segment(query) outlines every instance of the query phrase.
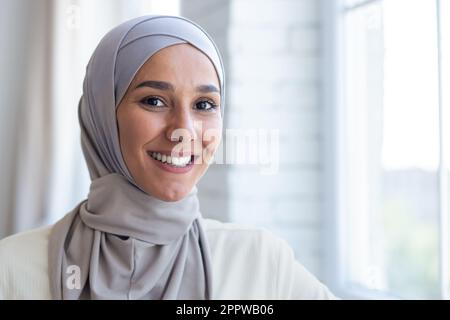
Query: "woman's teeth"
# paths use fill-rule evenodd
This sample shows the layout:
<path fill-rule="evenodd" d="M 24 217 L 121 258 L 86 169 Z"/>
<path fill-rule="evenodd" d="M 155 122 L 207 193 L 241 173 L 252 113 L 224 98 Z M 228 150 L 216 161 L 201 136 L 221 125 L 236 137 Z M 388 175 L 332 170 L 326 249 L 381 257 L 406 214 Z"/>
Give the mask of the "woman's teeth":
<path fill-rule="evenodd" d="M 155 159 L 161 161 L 161 162 L 173 165 L 173 166 L 182 167 L 186 166 L 190 161 L 191 160 L 191 156 L 181 157 L 173 157 L 161 154 L 162 153 L 155 152 L 151 152 L 150 156 Z"/>

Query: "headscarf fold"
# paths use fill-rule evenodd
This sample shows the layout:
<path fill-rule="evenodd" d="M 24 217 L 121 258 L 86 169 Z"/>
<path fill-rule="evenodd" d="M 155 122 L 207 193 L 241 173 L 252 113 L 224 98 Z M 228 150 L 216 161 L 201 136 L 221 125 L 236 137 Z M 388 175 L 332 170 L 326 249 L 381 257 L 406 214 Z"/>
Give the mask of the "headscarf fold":
<path fill-rule="evenodd" d="M 211 61 L 217 73 L 221 86 L 222 116 L 224 101 L 224 69 L 218 48 L 206 32 L 199 26 L 186 18 L 174 16 L 144 16 L 124 22 L 106 34 L 95 50 L 87 66 L 82 95 L 78 106 L 82 149 L 90 173 L 91 183 L 88 198 L 67 214 L 52 227 L 49 240 L 49 267 L 50 289 L 53 299 L 210 299 L 212 295 L 212 280 L 210 254 L 207 240 L 200 218 L 199 204 L 195 185 L 186 197 L 178 201 L 166 202 L 144 192 L 135 182 L 126 166 L 121 153 L 117 128 L 116 109 L 137 72 L 152 55 L 162 49 L 175 44 L 188 43 L 204 53 Z"/>

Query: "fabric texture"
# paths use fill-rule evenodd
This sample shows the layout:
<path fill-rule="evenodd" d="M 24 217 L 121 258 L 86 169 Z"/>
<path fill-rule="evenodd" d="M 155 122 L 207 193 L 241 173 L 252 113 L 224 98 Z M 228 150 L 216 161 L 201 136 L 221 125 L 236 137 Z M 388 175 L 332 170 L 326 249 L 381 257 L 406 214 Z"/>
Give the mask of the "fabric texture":
<path fill-rule="evenodd" d="M 270 232 L 256 227 L 233 223 L 223 223 L 216 220 L 200 218 L 207 238 L 211 253 L 212 271 L 214 277 L 212 295 L 212 299 L 231 299 L 235 300 L 248 299 L 336 299 L 332 292 L 299 262 L 295 258 L 293 251 L 286 241 Z M 0 299 L 51 299 L 49 284 L 49 277 L 47 253 L 48 249 L 48 242 L 51 226 L 29 231 L 0 240 Z"/>
<path fill-rule="evenodd" d="M 87 199 L 81 203 L 53 226 L 49 238 L 48 259 L 51 296 L 55 299 L 210 299 L 212 286 L 211 259 L 208 244 L 200 219 L 200 213 L 196 187 L 183 199 L 173 202 L 166 202 L 144 192 L 135 182 L 125 164 L 121 153 L 117 128 L 116 109 L 139 68 L 154 54 L 162 49 L 175 44 L 188 43 L 204 53 L 211 61 L 217 72 L 221 87 L 222 105 L 224 93 L 224 72 L 220 54 L 215 44 L 202 28 L 185 18 L 173 16 L 144 16 L 123 23 L 106 34 L 100 42 L 89 61 L 83 86 L 83 94 L 79 104 L 79 120 L 81 128 L 81 144 L 92 181 Z M 78 275 L 80 279 L 76 282 L 73 277 Z"/>

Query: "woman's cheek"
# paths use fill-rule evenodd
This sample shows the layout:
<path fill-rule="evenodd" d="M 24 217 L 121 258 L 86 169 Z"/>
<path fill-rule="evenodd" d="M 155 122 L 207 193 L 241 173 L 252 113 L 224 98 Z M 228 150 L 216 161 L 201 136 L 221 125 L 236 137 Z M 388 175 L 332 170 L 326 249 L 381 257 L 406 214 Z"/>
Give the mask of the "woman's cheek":
<path fill-rule="evenodd" d="M 203 141 L 203 158 L 207 164 L 212 159 L 220 143 L 221 138 L 222 130 L 221 122 L 213 122 L 208 125 L 205 129 L 202 136 L 203 138 L 202 143 Z"/>
<path fill-rule="evenodd" d="M 164 120 L 159 116 L 151 113 L 151 112 L 143 110 L 138 111 L 133 114 L 133 119 L 128 123 L 131 123 L 130 130 L 133 133 L 131 137 L 136 145 L 137 144 L 141 147 L 158 136 L 158 135 L 163 134 L 164 126 Z"/>
<path fill-rule="evenodd" d="M 203 158 L 206 164 L 210 164 L 214 156 L 216 148 L 216 144 L 214 143 L 210 143 L 204 150 Z"/>

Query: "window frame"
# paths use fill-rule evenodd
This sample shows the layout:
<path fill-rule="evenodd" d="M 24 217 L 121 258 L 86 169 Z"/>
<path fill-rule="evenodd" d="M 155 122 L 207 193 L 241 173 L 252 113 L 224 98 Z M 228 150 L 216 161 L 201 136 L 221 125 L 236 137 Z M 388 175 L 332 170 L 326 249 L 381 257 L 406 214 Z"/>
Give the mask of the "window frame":
<path fill-rule="evenodd" d="M 344 68 L 343 41 L 343 31 L 344 15 L 347 10 L 354 10 L 384 0 L 364 0 L 352 6 L 345 7 L 342 0 L 321 0 L 322 36 L 321 35 L 322 53 L 322 60 L 321 77 L 323 85 L 322 100 L 323 110 L 322 127 L 324 131 L 322 149 L 322 153 L 324 161 L 324 171 L 322 184 L 324 195 L 323 212 L 322 216 L 324 220 L 324 279 L 332 291 L 338 296 L 345 299 L 397 299 L 399 298 L 384 292 L 362 287 L 350 287 L 345 282 L 345 246 L 344 241 L 345 227 L 343 195 L 345 190 L 342 177 L 344 171 L 343 166 L 344 157 L 343 152 L 344 139 L 343 128 L 345 111 L 343 102 L 344 82 L 343 72 Z M 445 118 L 450 111 L 449 103 L 443 99 L 442 52 L 442 41 L 441 0 L 436 0 L 436 29 L 438 40 L 438 47 L 439 119 L 439 144 L 440 148 L 439 171 L 439 274 L 441 299 L 450 299 L 449 271 L 450 267 L 450 237 L 449 233 L 450 217 L 448 198 L 449 185 L 448 176 L 450 169 L 445 166 L 448 151 L 444 148 L 450 141 L 446 141 L 445 126 Z"/>

